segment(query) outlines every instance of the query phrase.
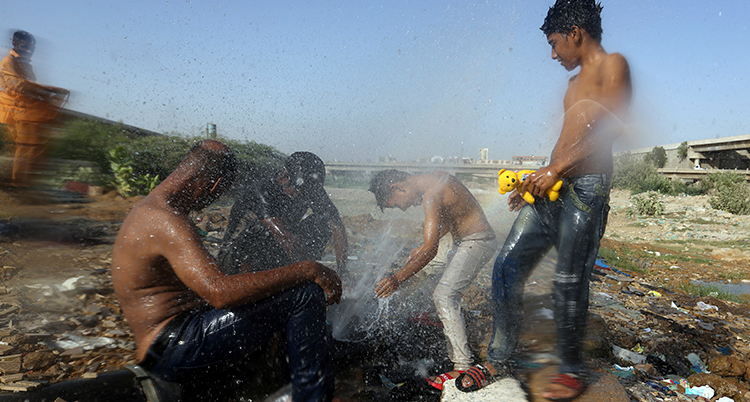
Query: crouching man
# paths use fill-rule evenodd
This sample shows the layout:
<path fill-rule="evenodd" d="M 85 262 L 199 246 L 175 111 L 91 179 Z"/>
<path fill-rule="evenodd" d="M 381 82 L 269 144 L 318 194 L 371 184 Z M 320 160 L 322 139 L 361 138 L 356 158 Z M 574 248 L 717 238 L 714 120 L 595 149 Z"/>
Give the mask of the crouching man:
<path fill-rule="evenodd" d="M 236 174 L 236 157 L 224 143 L 207 139 L 195 145 L 173 173 L 134 207 L 122 224 L 113 248 L 112 275 L 115 292 L 135 337 L 138 359 L 155 377 L 181 384 L 196 378 L 205 367 L 238 357 L 260 345 L 278 330 L 285 330 L 292 381 L 292 397 L 294 401 L 331 401 L 333 392 L 333 378 L 325 316 L 326 304 L 340 301 L 341 283 L 334 271 L 313 261 L 304 261 L 267 271 L 226 276 L 203 245 L 197 229 L 188 216 L 190 212 L 200 210 L 218 198 L 230 185 Z"/>

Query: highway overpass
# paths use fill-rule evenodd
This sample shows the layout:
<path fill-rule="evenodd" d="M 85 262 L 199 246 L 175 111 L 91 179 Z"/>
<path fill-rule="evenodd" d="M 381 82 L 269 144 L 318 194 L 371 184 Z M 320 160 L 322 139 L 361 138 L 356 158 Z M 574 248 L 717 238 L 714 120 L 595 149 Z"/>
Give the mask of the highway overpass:
<path fill-rule="evenodd" d="M 432 171 L 444 171 L 454 175 L 459 174 L 467 174 L 478 177 L 489 178 L 495 178 L 499 170 L 504 169 L 516 171 L 526 169 L 535 170 L 541 166 L 527 166 L 507 164 L 503 165 L 499 164 L 428 164 L 406 163 L 368 163 L 346 162 L 326 162 L 326 174 L 335 177 L 339 176 L 358 177 L 369 177 L 381 170 L 394 169 L 414 174 Z M 725 171 L 729 169 L 705 169 L 683 168 L 663 168 L 657 170 L 663 175 L 672 179 L 678 179 L 686 181 L 694 181 L 704 179 L 708 174 Z M 750 182 L 750 170 L 729 170 L 736 173 L 745 175 Z"/>
<path fill-rule="evenodd" d="M 404 171 L 412 174 L 433 171 L 444 171 L 454 175 L 459 174 L 468 174 L 480 177 L 496 177 L 499 170 L 503 169 L 514 170 L 531 169 L 532 170 L 537 169 L 541 166 L 536 165 L 532 165 L 471 164 L 428 164 L 406 163 L 368 163 L 346 162 L 326 162 L 326 171 L 327 175 L 336 176 L 353 176 L 364 175 L 368 177 L 382 170 L 393 169 Z"/>

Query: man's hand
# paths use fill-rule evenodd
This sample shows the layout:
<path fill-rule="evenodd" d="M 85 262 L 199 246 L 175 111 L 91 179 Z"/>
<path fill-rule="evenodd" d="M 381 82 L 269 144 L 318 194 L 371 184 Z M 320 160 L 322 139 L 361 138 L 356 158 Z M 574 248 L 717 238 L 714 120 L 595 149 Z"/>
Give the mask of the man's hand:
<path fill-rule="evenodd" d="M 377 284 L 375 289 L 375 293 L 378 298 L 383 298 L 388 297 L 394 293 L 398 288 L 400 284 L 397 279 L 393 276 L 386 276 Z"/>
<path fill-rule="evenodd" d="M 335 271 L 319 263 L 312 261 L 305 261 L 305 263 L 312 264 L 315 271 L 313 281 L 321 287 L 325 291 L 328 296 L 327 301 L 328 305 L 337 304 L 340 302 L 342 291 L 342 283 Z"/>
<path fill-rule="evenodd" d="M 533 172 L 522 182 L 521 186 L 517 189 L 521 195 L 527 191 L 533 195 L 538 197 L 542 197 L 546 196 L 546 191 L 554 185 L 560 178 L 560 174 L 550 165 Z"/>
<path fill-rule="evenodd" d="M 508 200 L 508 204 L 511 212 L 515 212 L 520 210 L 527 203 L 518 191 L 513 191 L 509 196 Z"/>

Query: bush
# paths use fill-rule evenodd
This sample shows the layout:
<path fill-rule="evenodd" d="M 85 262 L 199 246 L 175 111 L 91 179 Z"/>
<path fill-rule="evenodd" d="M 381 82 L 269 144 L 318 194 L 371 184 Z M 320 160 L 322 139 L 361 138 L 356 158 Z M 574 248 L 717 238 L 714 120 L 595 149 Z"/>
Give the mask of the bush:
<path fill-rule="evenodd" d="M 617 158 L 614 164 L 613 187 L 623 189 L 627 189 L 634 193 L 639 193 L 647 191 L 656 191 L 668 193 L 671 188 L 671 184 L 670 180 L 659 174 L 655 166 L 645 161 L 639 160 L 628 153 Z"/>
<path fill-rule="evenodd" d="M 746 215 L 750 214 L 750 188 L 747 183 L 744 175 L 738 174 L 731 172 L 710 173 L 706 179 L 706 186 L 709 188 L 712 195 L 709 199 L 709 204 L 712 208 L 740 215 Z"/>
<path fill-rule="evenodd" d="M 676 180 L 672 182 L 672 189 L 669 194 L 672 195 L 680 195 L 682 194 L 690 196 L 702 195 L 706 193 L 707 189 L 703 183 L 699 182 L 692 184 L 688 184 L 680 180 Z"/>
<path fill-rule="evenodd" d="M 228 145 L 234 152 L 240 165 L 240 175 L 244 175 L 255 178 L 266 176 L 281 168 L 287 156 L 271 146 L 258 143 L 254 141 L 241 141 L 223 138 L 218 139 Z"/>
<path fill-rule="evenodd" d="M 692 195 L 704 194 L 707 190 L 699 185 L 689 185 L 679 180 L 671 180 L 658 172 L 656 166 L 651 163 L 641 160 L 628 153 L 624 154 L 614 160 L 613 188 L 616 188 L 629 190 L 634 194 L 650 191 L 655 191 L 662 194 L 677 195 L 681 194 Z"/>
<path fill-rule="evenodd" d="M 203 139 L 198 137 L 189 137 L 178 134 L 151 136 L 135 136 L 117 125 L 110 125 L 90 120 L 76 119 L 66 124 L 57 138 L 51 152 L 53 158 L 89 161 L 95 163 L 102 173 L 112 178 L 111 183 L 122 193 L 131 195 L 146 193 L 172 172 L 194 144 Z M 267 175 L 281 167 L 287 156 L 271 146 L 252 142 L 220 138 L 220 140 L 232 148 L 239 161 L 239 184 Z"/>
<path fill-rule="evenodd" d="M 667 155 L 665 150 L 662 146 L 657 146 L 652 149 L 652 151 L 647 154 L 643 157 L 644 162 L 651 164 L 657 168 L 662 168 L 666 165 L 667 161 Z"/>
<path fill-rule="evenodd" d="M 660 201 L 658 192 L 653 191 L 650 191 L 634 195 L 630 198 L 633 205 L 633 212 L 642 215 L 655 216 L 664 214 L 665 209 L 664 204 Z"/>
<path fill-rule="evenodd" d="M 172 172 L 194 144 L 200 140 L 199 138 L 188 138 L 176 135 L 164 135 L 162 136 L 150 136 L 140 137 L 122 145 L 124 155 L 128 159 L 133 170 L 133 174 L 137 177 L 149 175 L 165 178 Z"/>
<path fill-rule="evenodd" d="M 681 143 L 680 144 L 677 149 L 677 156 L 679 161 L 681 162 L 687 159 L 688 153 L 688 143 L 689 142 L 685 141 Z"/>
<path fill-rule="evenodd" d="M 61 130 L 60 135 L 54 138 L 50 153 L 52 158 L 89 161 L 95 163 L 102 173 L 108 174 L 112 173 L 108 158 L 109 150 L 129 141 L 123 129 L 116 125 L 110 125 L 92 120 L 76 119 L 65 124 Z"/>

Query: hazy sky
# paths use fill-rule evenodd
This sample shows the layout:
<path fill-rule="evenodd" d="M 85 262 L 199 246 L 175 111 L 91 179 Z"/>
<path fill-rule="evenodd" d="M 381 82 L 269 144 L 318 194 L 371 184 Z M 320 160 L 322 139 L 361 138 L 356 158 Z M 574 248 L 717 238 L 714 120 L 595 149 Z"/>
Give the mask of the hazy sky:
<path fill-rule="evenodd" d="M 192 135 L 204 132 L 208 121 L 217 124 L 220 135 L 270 144 L 287 154 L 299 149 L 316 152 L 326 160 L 376 160 L 379 155 L 391 155 L 403 161 L 428 155 L 477 157 L 479 148 L 488 148 L 491 159 L 509 159 L 514 155 L 548 155 L 559 132 L 564 91 L 571 74 L 550 58 L 550 49 L 539 27 L 554 0 L 458 1 L 228 1 L 140 0 L 118 1 L 70 0 L 7 1 L 0 27 L 5 39 L 0 44 L 7 52 L 13 30 L 24 29 L 38 37 L 33 63 L 39 81 L 73 91 L 68 108 L 160 132 L 178 132 Z M 749 52 L 739 45 L 749 34 L 750 1 L 744 0 L 684 0 L 680 1 L 602 0 L 603 44 L 607 52 L 621 52 L 630 62 L 634 85 L 632 132 L 617 147 L 623 149 L 750 133 Z"/>

